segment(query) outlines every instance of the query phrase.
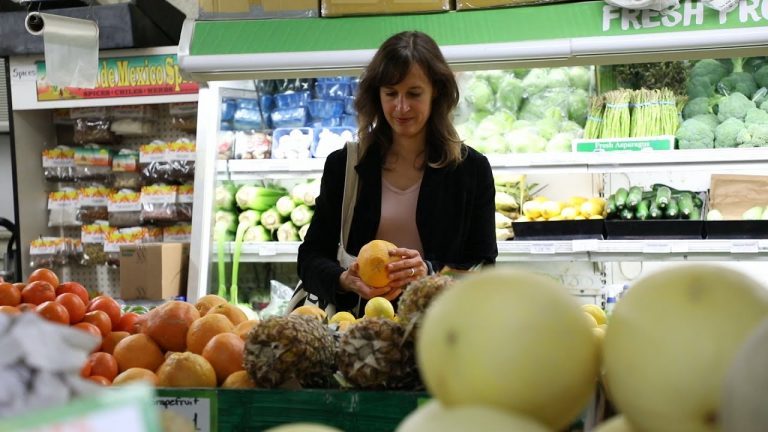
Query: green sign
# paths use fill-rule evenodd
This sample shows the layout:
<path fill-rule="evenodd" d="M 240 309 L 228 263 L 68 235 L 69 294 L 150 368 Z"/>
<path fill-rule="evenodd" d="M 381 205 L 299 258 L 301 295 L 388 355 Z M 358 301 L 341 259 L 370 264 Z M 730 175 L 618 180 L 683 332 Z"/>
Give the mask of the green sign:
<path fill-rule="evenodd" d="M 573 150 L 576 152 L 603 152 L 610 151 L 673 150 L 674 148 L 675 140 L 674 136 L 663 136 L 661 137 L 635 138 L 616 139 L 578 140 L 573 140 Z"/>
<path fill-rule="evenodd" d="M 653 10 L 629 10 L 608 5 L 602 1 L 592 1 L 542 5 L 406 15 L 389 15 L 331 18 L 311 18 L 221 21 L 201 21 L 196 23 L 190 50 L 191 56 L 206 55 L 330 51 L 364 49 L 376 49 L 388 36 L 403 30 L 420 30 L 428 33 L 442 46 L 575 38 L 754 27 L 768 27 L 768 0 L 742 0 L 737 8 L 725 14 L 706 7 L 700 0 L 682 0 L 679 8 L 663 15 Z"/>

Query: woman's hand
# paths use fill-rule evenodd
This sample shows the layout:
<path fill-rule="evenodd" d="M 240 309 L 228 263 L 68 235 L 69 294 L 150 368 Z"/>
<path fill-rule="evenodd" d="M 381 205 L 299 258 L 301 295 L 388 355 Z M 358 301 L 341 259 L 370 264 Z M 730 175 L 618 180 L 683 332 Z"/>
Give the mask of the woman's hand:
<path fill-rule="evenodd" d="M 359 275 L 359 266 L 356 260 L 351 266 L 340 275 L 339 281 L 342 289 L 346 291 L 354 292 L 364 299 L 369 300 L 374 297 L 383 297 L 391 301 L 399 296 L 402 291 L 402 288 L 394 288 L 390 285 L 379 288 L 371 287 L 363 282 Z"/>
<path fill-rule="evenodd" d="M 402 248 L 397 248 L 390 251 L 390 256 L 397 256 L 401 258 L 399 261 L 393 262 L 387 265 L 387 269 L 389 273 L 390 281 L 389 286 L 393 288 L 402 290 L 405 286 L 411 282 L 421 278 L 428 274 L 428 267 L 417 250 Z"/>

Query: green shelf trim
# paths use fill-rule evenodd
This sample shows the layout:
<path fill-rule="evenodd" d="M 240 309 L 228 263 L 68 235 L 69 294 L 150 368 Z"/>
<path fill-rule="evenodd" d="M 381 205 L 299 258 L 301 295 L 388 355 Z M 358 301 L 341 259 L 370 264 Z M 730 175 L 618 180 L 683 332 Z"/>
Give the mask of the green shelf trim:
<path fill-rule="evenodd" d="M 462 45 L 643 34 L 671 32 L 758 27 L 768 27 L 768 0 L 756 0 L 742 3 L 722 19 L 717 11 L 705 7 L 699 0 L 683 0 L 679 9 L 663 17 L 654 11 L 634 11 L 607 6 L 603 1 L 591 1 L 532 6 L 423 14 L 366 16 L 357 17 L 211 21 L 197 21 L 189 50 L 191 56 L 235 54 L 247 54 L 374 49 L 389 36 L 402 30 L 420 30 L 428 33 L 441 45 Z"/>

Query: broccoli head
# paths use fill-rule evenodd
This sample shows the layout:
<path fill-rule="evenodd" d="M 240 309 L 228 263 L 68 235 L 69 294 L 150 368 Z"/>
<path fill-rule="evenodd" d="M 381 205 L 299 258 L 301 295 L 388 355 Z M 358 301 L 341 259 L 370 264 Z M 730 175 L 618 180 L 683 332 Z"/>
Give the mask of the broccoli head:
<path fill-rule="evenodd" d="M 736 138 L 737 147 L 764 147 L 768 146 L 768 124 L 748 124 L 745 129 L 742 129 Z"/>
<path fill-rule="evenodd" d="M 726 77 L 730 72 L 727 67 L 717 60 L 711 59 L 705 59 L 697 62 L 692 68 L 689 75 L 691 79 L 695 77 L 703 77 L 708 78 L 710 83 L 716 83 Z"/>
<path fill-rule="evenodd" d="M 567 68 L 567 72 L 570 86 L 573 88 L 580 89 L 587 91 L 589 90 L 591 85 L 592 79 L 592 73 L 590 67 L 580 66 Z"/>
<path fill-rule="evenodd" d="M 710 99 L 706 97 L 700 97 L 691 100 L 686 104 L 683 110 L 682 114 L 684 119 L 688 119 L 699 115 L 712 113 L 712 105 Z"/>
<path fill-rule="evenodd" d="M 768 100 L 766 100 L 760 105 L 760 109 L 764 111 L 768 112 Z"/>
<path fill-rule="evenodd" d="M 736 118 L 743 121 L 745 119 L 747 111 L 752 108 L 755 108 L 755 103 L 742 94 L 737 92 L 738 93 L 733 93 L 721 99 L 718 104 L 718 119 L 722 122 L 730 118 Z"/>
<path fill-rule="evenodd" d="M 715 140 L 714 144 L 715 148 L 733 148 L 738 146 L 736 140 L 741 131 L 745 129 L 745 126 L 743 122 L 735 118 L 730 118 L 716 127 L 715 132 Z"/>
<path fill-rule="evenodd" d="M 690 118 L 696 120 L 705 124 L 713 131 L 715 130 L 720 123 L 716 115 L 712 114 L 701 114 Z"/>
<path fill-rule="evenodd" d="M 756 82 L 759 87 L 768 87 L 768 65 L 764 65 L 754 73 L 754 78 Z"/>
<path fill-rule="evenodd" d="M 707 124 L 697 120 L 689 119 L 682 123 L 676 134 L 679 149 L 706 149 L 714 147 L 714 133 Z"/>
<path fill-rule="evenodd" d="M 753 124 L 768 124 L 768 112 L 762 110 L 757 108 L 752 108 L 747 111 L 744 122 L 746 125 Z"/>
<path fill-rule="evenodd" d="M 700 76 L 690 77 L 686 86 L 687 90 L 688 97 L 692 99 L 699 98 L 708 98 L 714 95 L 714 85 L 710 81 L 708 77 Z"/>
<path fill-rule="evenodd" d="M 749 73 L 743 71 L 743 58 L 733 58 L 734 69 L 732 73 L 720 81 L 718 85 L 718 90 L 727 95 L 736 92 L 741 93 L 750 99 L 757 90 L 757 85 L 753 76 Z"/>

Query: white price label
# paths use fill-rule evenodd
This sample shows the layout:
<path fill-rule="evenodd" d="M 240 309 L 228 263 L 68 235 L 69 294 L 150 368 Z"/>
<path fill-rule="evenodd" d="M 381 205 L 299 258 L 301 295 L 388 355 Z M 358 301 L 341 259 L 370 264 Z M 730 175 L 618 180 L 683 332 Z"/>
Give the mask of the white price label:
<path fill-rule="evenodd" d="M 259 246 L 259 255 L 262 256 L 275 256 L 277 253 L 277 249 L 275 245 L 269 244 L 264 244 Z"/>
<path fill-rule="evenodd" d="M 29 432 L 83 432 L 114 430 L 117 424 L 120 430 L 141 431 L 147 430 L 140 407 L 135 405 L 129 405 L 121 407 L 111 407 L 108 409 L 93 412 L 66 420 L 43 426 L 26 429 Z"/>
<path fill-rule="evenodd" d="M 689 251 L 689 246 L 688 242 L 684 241 L 678 241 L 680 242 L 675 242 L 671 244 L 671 252 L 674 253 L 688 253 Z"/>
<path fill-rule="evenodd" d="M 758 245 L 758 241 L 754 240 L 741 240 L 739 241 L 732 241 L 730 251 L 730 253 L 734 254 L 743 253 L 758 253 L 759 250 Z"/>
<path fill-rule="evenodd" d="M 552 242 L 538 242 L 531 244 L 530 249 L 531 254 L 556 254 L 556 244 Z"/>
<path fill-rule="evenodd" d="M 196 431 L 207 432 L 211 432 L 211 399 L 203 397 L 155 397 L 155 406 L 160 409 L 171 410 L 187 418 L 193 422 Z"/>
<path fill-rule="evenodd" d="M 758 246 L 760 250 L 764 250 L 768 249 L 768 240 L 759 240 L 758 242 Z"/>
<path fill-rule="evenodd" d="M 599 247 L 599 243 L 597 239 L 589 239 L 585 240 L 572 240 L 572 248 L 573 252 L 584 252 L 597 251 Z"/>
<path fill-rule="evenodd" d="M 270 159 L 270 169 L 278 171 L 283 171 L 290 170 L 291 166 L 295 164 L 297 160 L 281 159 Z"/>
<path fill-rule="evenodd" d="M 672 247 L 670 243 L 664 242 L 645 242 L 643 245 L 643 254 L 668 254 L 672 252 Z"/>

